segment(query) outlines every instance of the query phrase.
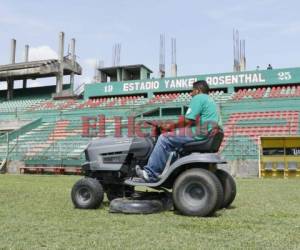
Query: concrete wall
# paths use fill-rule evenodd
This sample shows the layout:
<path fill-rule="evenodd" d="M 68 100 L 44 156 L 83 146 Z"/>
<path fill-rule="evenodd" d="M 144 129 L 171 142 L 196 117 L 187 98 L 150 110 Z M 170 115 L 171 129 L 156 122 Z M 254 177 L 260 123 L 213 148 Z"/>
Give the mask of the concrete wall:
<path fill-rule="evenodd" d="M 25 163 L 23 161 L 19 161 L 15 160 L 14 161 L 10 161 L 7 163 L 6 170 L 7 173 L 15 174 L 19 174 L 20 173 L 20 169 L 21 167 L 25 167 Z"/>
<path fill-rule="evenodd" d="M 218 167 L 225 170 L 231 174 L 235 177 L 240 177 L 244 178 L 251 177 L 258 177 L 259 175 L 259 164 L 258 160 L 235 160 L 231 161 L 227 161 L 229 162 L 226 164 L 218 165 Z"/>
<path fill-rule="evenodd" d="M 17 120 L 13 121 L 0 121 L 0 131 L 6 131 L 15 130 L 33 121 L 27 121 L 21 120 L 23 121 Z"/>

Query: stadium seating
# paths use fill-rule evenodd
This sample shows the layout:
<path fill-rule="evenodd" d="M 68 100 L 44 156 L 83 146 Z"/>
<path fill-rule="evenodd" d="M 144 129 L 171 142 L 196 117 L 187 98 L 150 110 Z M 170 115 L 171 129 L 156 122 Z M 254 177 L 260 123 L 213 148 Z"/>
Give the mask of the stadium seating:
<path fill-rule="evenodd" d="M 85 161 L 83 152 L 91 138 L 88 134 L 83 136 L 83 131 L 84 129 L 82 119 L 82 113 L 70 115 L 68 119 L 63 119 L 53 120 L 45 118 L 44 120 L 49 120 L 43 122 L 37 127 L 25 133 L 10 141 L 9 145 L 10 151 L 10 159 L 15 160 L 21 160 L 29 165 L 44 166 L 44 165 L 57 166 L 66 165 L 79 166 Z M 113 118 L 106 118 L 106 127 L 105 135 L 110 135 L 115 132 L 114 127 Z M 0 156 L 3 160 L 6 156 L 7 150 L 6 138 L 0 138 Z M 122 120 L 123 125 L 127 120 Z M 94 128 L 97 133 L 99 128 Z"/>
<path fill-rule="evenodd" d="M 100 97 L 87 100 L 77 99 L 57 100 L 53 100 L 48 96 L 43 96 L 18 98 L 10 101 L 4 101 L 0 102 L 0 112 L 30 111 L 29 112 L 48 110 L 78 110 L 94 108 L 110 109 L 112 108 L 119 107 L 130 108 L 145 105 L 170 104 L 172 103 L 177 104 L 187 104 L 191 98 L 189 92 L 178 92 L 174 93 L 155 94 L 152 98 L 147 98 L 143 96 L 134 95 L 130 96 Z M 300 97 L 300 86 L 291 86 L 285 87 L 277 86 L 279 87 L 273 86 L 274 87 L 241 89 L 233 93 L 224 93 L 224 91 L 211 91 L 210 96 L 218 103 L 225 103 L 232 100 L 236 101 L 254 99 L 279 98 L 285 98 Z"/>
<path fill-rule="evenodd" d="M 10 101 L 4 101 L 3 99 L 1 103 L 0 101 L 0 112 L 13 112 L 16 110 L 23 111 L 21 110 L 26 110 L 31 107 L 35 105 L 37 105 L 43 102 L 47 99 L 49 99 L 49 96 L 37 96 L 39 97 L 31 96 L 24 98 L 17 97 Z"/>
<path fill-rule="evenodd" d="M 47 100 L 36 105 L 31 106 L 28 110 L 32 111 L 43 110 L 69 110 L 76 109 L 99 108 L 107 108 L 132 106 L 141 105 L 146 103 L 144 96 L 124 96 L 120 97 L 103 97 L 95 98 L 84 101 L 79 99 L 79 100 L 70 99 L 68 100 Z"/>
<path fill-rule="evenodd" d="M 42 160 L 59 162 L 63 159 L 67 159 L 69 156 L 72 159 L 79 159 L 79 161 L 84 148 L 89 140 L 87 138 L 81 137 L 81 129 L 82 125 L 80 120 L 70 121 L 72 120 L 59 120 L 52 122 L 44 122 L 36 128 L 20 136 L 12 141 L 10 145 L 17 145 L 12 152 L 11 156 L 15 159 L 20 159 L 26 161 Z"/>
<path fill-rule="evenodd" d="M 85 101 L 80 99 L 52 100 L 49 96 L 27 97 L 29 98 L 16 99 L 9 101 L 4 101 L 0 102 L 0 112 L 4 112 L 27 111 L 32 112 L 36 111 L 53 110 L 72 110 L 96 108 L 101 108 L 128 107 L 128 108 L 133 107 L 144 105 L 168 104 L 170 103 L 181 104 L 186 104 L 190 101 L 191 97 L 189 93 L 184 92 L 180 93 L 176 93 L 156 94 L 151 98 L 147 98 L 143 96 L 139 96 L 133 95 L 134 96 L 108 97 L 102 97 L 90 99 Z M 214 91 L 209 94 L 214 98 L 216 102 L 221 103 L 228 101 L 232 98 L 232 94 L 228 94 L 221 91 Z"/>
<path fill-rule="evenodd" d="M 243 112 L 245 113 L 238 112 L 231 114 L 224 126 L 225 135 L 223 142 L 221 146 L 220 151 L 230 151 L 227 147 L 235 147 L 237 151 L 243 147 L 246 141 L 253 143 L 257 146 L 260 136 L 270 136 L 295 135 L 299 134 L 299 111 L 266 111 L 264 112 Z M 254 154 L 257 158 L 257 150 L 258 149 L 254 150 Z M 251 157 L 252 153 L 247 155 Z M 243 155 L 242 153 L 237 155 Z M 247 154 L 244 154 L 246 158 Z"/>
<path fill-rule="evenodd" d="M 144 96 L 123 96 L 121 97 L 99 98 L 92 99 L 85 102 L 83 107 L 109 107 L 122 106 L 141 105 L 146 103 Z"/>
<path fill-rule="evenodd" d="M 232 99 L 236 101 L 244 99 L 252 99 L 271 98 L 284 98 L 299 97 L 300 95 L 300 86 L 286 86 L 288 87 L 282 86 L 274 86 L 272 87 L 254 88 L 244 89 L 240 89 L 233 95 Z"/>
<path fill-rule="evenodd" d="M 154 95 L 154 97 L 150 99 L 149 99 L 148 103 L 150 104 L 161 103 L 187 103 L 191 100 L 191 96 L 190 93 L 186 92 L 182 93 L 174 93 L 158 94 Z M 216 102 L 225 102 L 230 99 L 231 99 L 232 94 L 223 93 L 225 92 L 223 91 L 212 91 L 211 90 L 210 95 Z"/>

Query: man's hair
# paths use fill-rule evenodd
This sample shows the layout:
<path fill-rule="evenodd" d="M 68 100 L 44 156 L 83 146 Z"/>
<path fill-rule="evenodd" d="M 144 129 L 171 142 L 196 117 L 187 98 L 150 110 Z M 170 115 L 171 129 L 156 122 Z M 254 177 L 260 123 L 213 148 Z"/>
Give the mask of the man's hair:
<path fill-rule="evenodd" d="M 196 89 L 201 90 L 202 93 L 207 94 L 209 93 L 209 87 L 206 81 L 204 80 L 200 80 L 193 83 L 193 89 Z"/>

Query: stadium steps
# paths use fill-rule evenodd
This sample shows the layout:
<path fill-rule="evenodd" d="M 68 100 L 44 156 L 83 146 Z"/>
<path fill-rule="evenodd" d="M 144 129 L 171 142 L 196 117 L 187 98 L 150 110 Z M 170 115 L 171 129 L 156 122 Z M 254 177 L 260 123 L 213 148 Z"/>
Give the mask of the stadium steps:
<path fill-rule="evenodd" d="M 46 139 L 48 134 L 52 128 L 53 124 L 46 122 L 26 133 L 18 137 L 11 141 L 11 144 L 16 145 L 16 146 L 15 150 L 11 152 L 11 157 L 15 159 L 21 159 L 33 148 L 37 147 L 42 148 L 44 144 L 43 143 Z"/>
<path fill-rule="evenodd" d="M 18 145 L 15 151 L 15 156 L 19 159 L 24 160 L 26 164 L 33 165 L 38 165 L 42 164 L 47 165 L 81 165 L 84 161 L 84 150 L 92 138 L 90 137 L 82 137 L 82 124 L 80 119 L 75 119 L 71 120 L 61 120 L 50 122 L 44 122 L 43 124 L 29 132 L 19 137 L 16 141 Z M 107 135 L 114 133 L 114 124 L 107 124 Z M 121 122 L 125 123 L 126 119 Z"/>

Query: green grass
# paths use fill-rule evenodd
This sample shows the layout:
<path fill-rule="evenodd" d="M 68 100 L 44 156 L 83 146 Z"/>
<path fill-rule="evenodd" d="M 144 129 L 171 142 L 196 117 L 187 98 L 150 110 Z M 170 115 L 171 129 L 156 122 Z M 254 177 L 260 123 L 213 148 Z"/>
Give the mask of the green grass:
<path fill-rule="evenodd" d="M 273 180 L 241 179 L 237 180 L 238 194 L 232 208 L 219 211 L 214 217 L 208 218 L 187 217 L 168 212 L 150 215 L 135 215 L 109 214 L 107 202 L 102 208 L 95 210 L 82 210 L 74 209 L 70 199 L 70 190 L 78 177 L 68 176 L 34 176 L 0 175 L 0 249 L 220 249 L 224 248 L 231 249 L 300 249 L 300 180 Z"/>

